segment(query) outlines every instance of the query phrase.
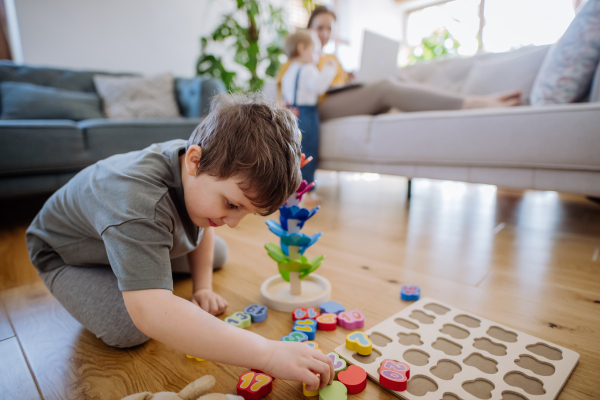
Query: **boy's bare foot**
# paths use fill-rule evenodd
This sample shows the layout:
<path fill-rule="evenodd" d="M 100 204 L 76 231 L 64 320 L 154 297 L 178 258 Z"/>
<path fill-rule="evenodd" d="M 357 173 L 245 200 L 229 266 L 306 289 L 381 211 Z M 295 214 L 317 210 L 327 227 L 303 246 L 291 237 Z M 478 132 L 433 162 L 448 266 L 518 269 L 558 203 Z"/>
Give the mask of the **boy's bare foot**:
<path fill-rule="evenodd" d="M 464 98 L 462 109 L 490 108 L 499 107 L 511 107 L 521 105 L 521 96 L 522 94 L 520 90 L 510 92 L 501 94 L 495 94 L 483 96 L 468 96 Z"/>

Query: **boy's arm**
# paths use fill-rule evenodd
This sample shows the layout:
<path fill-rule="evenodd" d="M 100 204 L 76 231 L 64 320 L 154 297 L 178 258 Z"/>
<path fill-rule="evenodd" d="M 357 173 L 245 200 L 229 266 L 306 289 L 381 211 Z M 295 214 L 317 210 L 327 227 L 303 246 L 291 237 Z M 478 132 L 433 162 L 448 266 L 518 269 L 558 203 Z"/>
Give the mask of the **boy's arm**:
<path fill-rule="evenodd" d="M 192 356 L 218 362 L 250 368 L 257 368 L 276 378 L 305 382 L 308 390 L 315 390 L 317 386 L 323 387 L 332 383 L 334 375 L 333 365 L 330 358 L 310 347 L 300 343 L 268 340 L 252 332 L 229 325 L 187 301 L 172 294 L 168 289 L 148 289 L 133 291 L 123 291 L 123 298 L 128 311 L 137 328 L 148 336 Z M 320 373 L 320 378 L 313 374 Z"/>
<path fill-rule="evenodd" d="M 196 249 L 188 254 L 188 259 L 193 282 L 193 297 L 192 302 L 198 305 L 204 310 L 214 315 L 218 315 L 224 311 L 228 305 L 225 299 L 212 291 L 212 281 L 214 254 L 214 227 L 204 228 L 203 236 L 200 243 Z"/>

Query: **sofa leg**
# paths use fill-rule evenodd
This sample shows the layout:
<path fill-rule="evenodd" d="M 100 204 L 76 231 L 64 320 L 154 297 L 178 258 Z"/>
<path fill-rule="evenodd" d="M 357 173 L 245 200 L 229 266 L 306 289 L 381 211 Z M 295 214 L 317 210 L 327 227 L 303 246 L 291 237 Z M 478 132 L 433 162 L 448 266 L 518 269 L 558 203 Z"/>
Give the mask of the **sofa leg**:
<path fill-rule="evenodd" d="M 412 188 L 412 179 L 410 178 L 408 178 L 407 187 L 407 200 L 410 200 L 411 196 Z"/>

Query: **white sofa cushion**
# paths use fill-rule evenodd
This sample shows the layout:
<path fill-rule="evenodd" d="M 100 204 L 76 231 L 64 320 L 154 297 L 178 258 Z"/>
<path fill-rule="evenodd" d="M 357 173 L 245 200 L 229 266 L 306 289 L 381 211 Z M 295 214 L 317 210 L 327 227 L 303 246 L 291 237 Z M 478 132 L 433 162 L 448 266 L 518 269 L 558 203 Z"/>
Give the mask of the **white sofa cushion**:
<path fill-rule="evenodd" d="M 461 93 L 469 95 L 484 95 L 515 90 L 521 90 L 522 94 L 522 104 L 529 104 L 529 95 L 535 79 L 546 54 L 548 50 L 549 46 L 537 46 L 530 51 L 513 54 L 509 57 L 505 57 L 498 59 L 483 60 L 475 62 L 462 86 Z"/>
<path fill-rule="evenodd" d="M 476 63 L 483 62 L 500 62 L 504 60 L 509 60 L 516 59 L 522 56 L 525 57 L 532 52 L 536 52 L 542 47 L 547 49 L 550 46 L 527 46 L 513 51 L 498 53 L 481 53 L 471 57 L 462 58 L 460 57 L 447 58 L 426 62 L 422 62 L 406 67 L 400 68 L 396 74 L 399 79 L 429 84 L 439 89 L 456 92 L 460 92 L 472 68 Z M 516 67 L 520 70 L 520 64 Z"/>
<path fill-rule="evenodd" d="M 321 124 L 319 157 L 334 160 L 346 160 L 351 161 L 368 160 L 368 150 L 366 145 L 369 141 L 371 123 L 374 117 L 363 115 L 329 120 Z"/>
<path fill-rule="evenodd" d="M 537 108 L 527 106 L 503 109 L 491 109 L 393 114 L 373 117 L 361 116 L 330 120 L 322 125 L 320 157 L 325 162 L 330 160 L 395 165 L 467 166 L 558 169 L 600 171 L 600 135 L 597 130 L 600 125 L 600 103 L 583 103 Z"/>

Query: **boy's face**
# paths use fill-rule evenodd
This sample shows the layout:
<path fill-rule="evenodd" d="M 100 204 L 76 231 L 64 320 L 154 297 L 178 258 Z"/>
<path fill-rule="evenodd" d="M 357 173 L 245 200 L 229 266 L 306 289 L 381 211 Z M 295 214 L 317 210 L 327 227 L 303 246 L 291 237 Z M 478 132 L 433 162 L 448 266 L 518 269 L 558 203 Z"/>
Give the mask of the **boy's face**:
<path fill-rule="evenodd" d="M 232 228 L 236 227 L 242 218 L 251 213 L 259 213 L 264 211 L 253 206 L 238 185 L 239 180 L 234 178 L 220 180 L 207 174 L 196 175 L 201 156 L 202 150 L 198 145 L 192 145 L 185 154 L 180 157 L 180 162 L 186 209 L 193 223 L 200 228 L 216 227 L 227 225 Z"/>

